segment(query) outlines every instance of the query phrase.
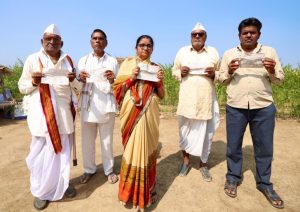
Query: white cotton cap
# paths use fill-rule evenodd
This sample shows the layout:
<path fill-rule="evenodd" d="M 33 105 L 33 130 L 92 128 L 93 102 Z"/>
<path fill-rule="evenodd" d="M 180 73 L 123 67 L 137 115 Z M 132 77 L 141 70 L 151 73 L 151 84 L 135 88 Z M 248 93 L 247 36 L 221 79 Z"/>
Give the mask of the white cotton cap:
<path fill-rule="evenodd" d="M 53 34 L 57 35 L 61 37 L 60 31 L 59 30 L 55 24 L 52 24 L 50 25 L 45 29 L 44 34 L 47 33 Z"/>
<path fill-rule="evenodd" d="M 197 22 L 199 23 L 196 23 L 196 24 L 192 30 L 192 32 L 197 30 L 201 30 L 206 31 L 204 27 L 201 23 Z"/>

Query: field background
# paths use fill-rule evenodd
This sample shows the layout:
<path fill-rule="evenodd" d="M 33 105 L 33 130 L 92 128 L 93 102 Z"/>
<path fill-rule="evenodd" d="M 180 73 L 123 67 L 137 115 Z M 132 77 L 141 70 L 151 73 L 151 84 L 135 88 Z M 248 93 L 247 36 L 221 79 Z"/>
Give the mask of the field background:
<path fill-rule="evenodd" d="M 285 79 L 283 85 L 273 85 L 273 96 L 277 110 L 277 117 L 286 118 L 300 118 L 300 66 L 296 68 L 292 68 L 292 67 L 288 65 L 283 68 L 285 75 Z M 166 93 L 165 97 L 161 103 L 162 107 L 165 112 L 175 112 L 178 101 L 179 84 L 172 76 L 171 71 L 172 65 L 162 65 L 165 74 L 164 85 L 165 83 Z M 21 75 L 23 63 L 19 60 L 12 68 L 13 74 L 4 78 L 4 82 L 7 88 L 8 88 L 12 91 L 13 97 L 20 101 L 22 100 L 23 95 L 19 93 L 17 83 Z M 216 84 L 216 92 L 221 111 L 224 115 L 224 111 L 226 100 L 226 86 Z M 2 92 L 0 89 L 0 93 Z"/>

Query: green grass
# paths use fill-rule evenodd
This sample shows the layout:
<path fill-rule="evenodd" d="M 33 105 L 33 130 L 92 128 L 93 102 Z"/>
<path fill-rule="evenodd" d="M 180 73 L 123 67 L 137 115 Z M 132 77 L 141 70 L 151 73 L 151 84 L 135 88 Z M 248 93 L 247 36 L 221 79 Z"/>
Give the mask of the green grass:
<path fill-rule="evenodd" d="M 300 66 L 297 68 L 293 68 L 288 65 L 284 67 L 285 79 L 283 85 L 273 85 L 273 96 L 277 110 L 277 117 L 290 118 L 300 118 Z M 179 84 L 177 80 L 172 77 L 171 64 L 167 65 L 162 65 L 164 72 L 165 98 L 160 102 L 165 110 L 170 110 L 174 111 L 178 103 Z M 14 98 L 20 100 L 23 96 L 18 89 L 18 81 L 21 75 L 23 63 L 19 60 L 11 69 L 13 70 L 13 74 L 5 77 L 4 79 L 5 87 L 9 88 L 12 92 Z M 216 83 L 216 92 L 218 100 L 220 107 L 221 113 L 225 113 L 224 112 L 226 101 L 226 87 Z"/>

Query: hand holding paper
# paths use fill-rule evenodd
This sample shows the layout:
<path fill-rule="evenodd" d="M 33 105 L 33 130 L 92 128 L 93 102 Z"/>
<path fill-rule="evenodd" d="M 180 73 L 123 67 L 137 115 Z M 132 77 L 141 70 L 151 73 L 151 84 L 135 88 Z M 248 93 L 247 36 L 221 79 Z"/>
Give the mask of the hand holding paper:
<path fill-rule="evenodd" d="M 143 80 L 156 82 L 160 80 L 157 77 L 157 75 L 158 71 L 162 68 L 158 67 L 160 66 L 147 64 L 141 63 L 139 63 L 138 66 L 140 70 L 139 69 L 139 74 L 137 75 L 137 79 L 139 79 Z"/>
<path fill-rule="evenodd" d="M 260 53 L 252 53 L 250 54 L 242 54 L 239 59 L 239 67 L 242 68 L 263 68 L 263 64 L 264 54 Z"/>
<path fill-rule="evenodd" d="M 86 82 L 88 83 L 97 82 L 105 81 L 107 80 L 105 76 L 105 74 L 106 68 L 103 68 L 99 69 L 93 69 L 88 71 L 89 75 L 90 76 L 86 78 Z"/>
<path fill-rule="evenodd" d="M 58 69 L 50 68 L 44 68 L 43 71 L 44 75 L 42 78 L 41 83 L 45 84 L 58 85 L 69 85 L 69 79 L 66 74 L 70 72 L 67 70 Z"/>

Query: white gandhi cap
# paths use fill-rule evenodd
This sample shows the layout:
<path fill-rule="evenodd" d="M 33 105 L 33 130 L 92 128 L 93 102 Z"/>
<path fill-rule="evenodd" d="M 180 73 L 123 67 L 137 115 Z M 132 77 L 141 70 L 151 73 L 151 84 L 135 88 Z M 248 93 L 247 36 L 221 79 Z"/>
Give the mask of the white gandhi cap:
<path fill-rule="evenodd" d="M 201 30 L 206 31 L 204 27 L 201 23 L 197 22 L 199 23 L 196 23 L 196 24 L 192 30 L 192 32 L 197 30 Z"/>
<path fill-rule="evenodd" d="M 46 33 L 53 34 L 57 35 L 61 37 L 60 31 L 59 30 L 55 24 L 52 24 L 50 25 L 45 29 L 44 34 Z"/>

